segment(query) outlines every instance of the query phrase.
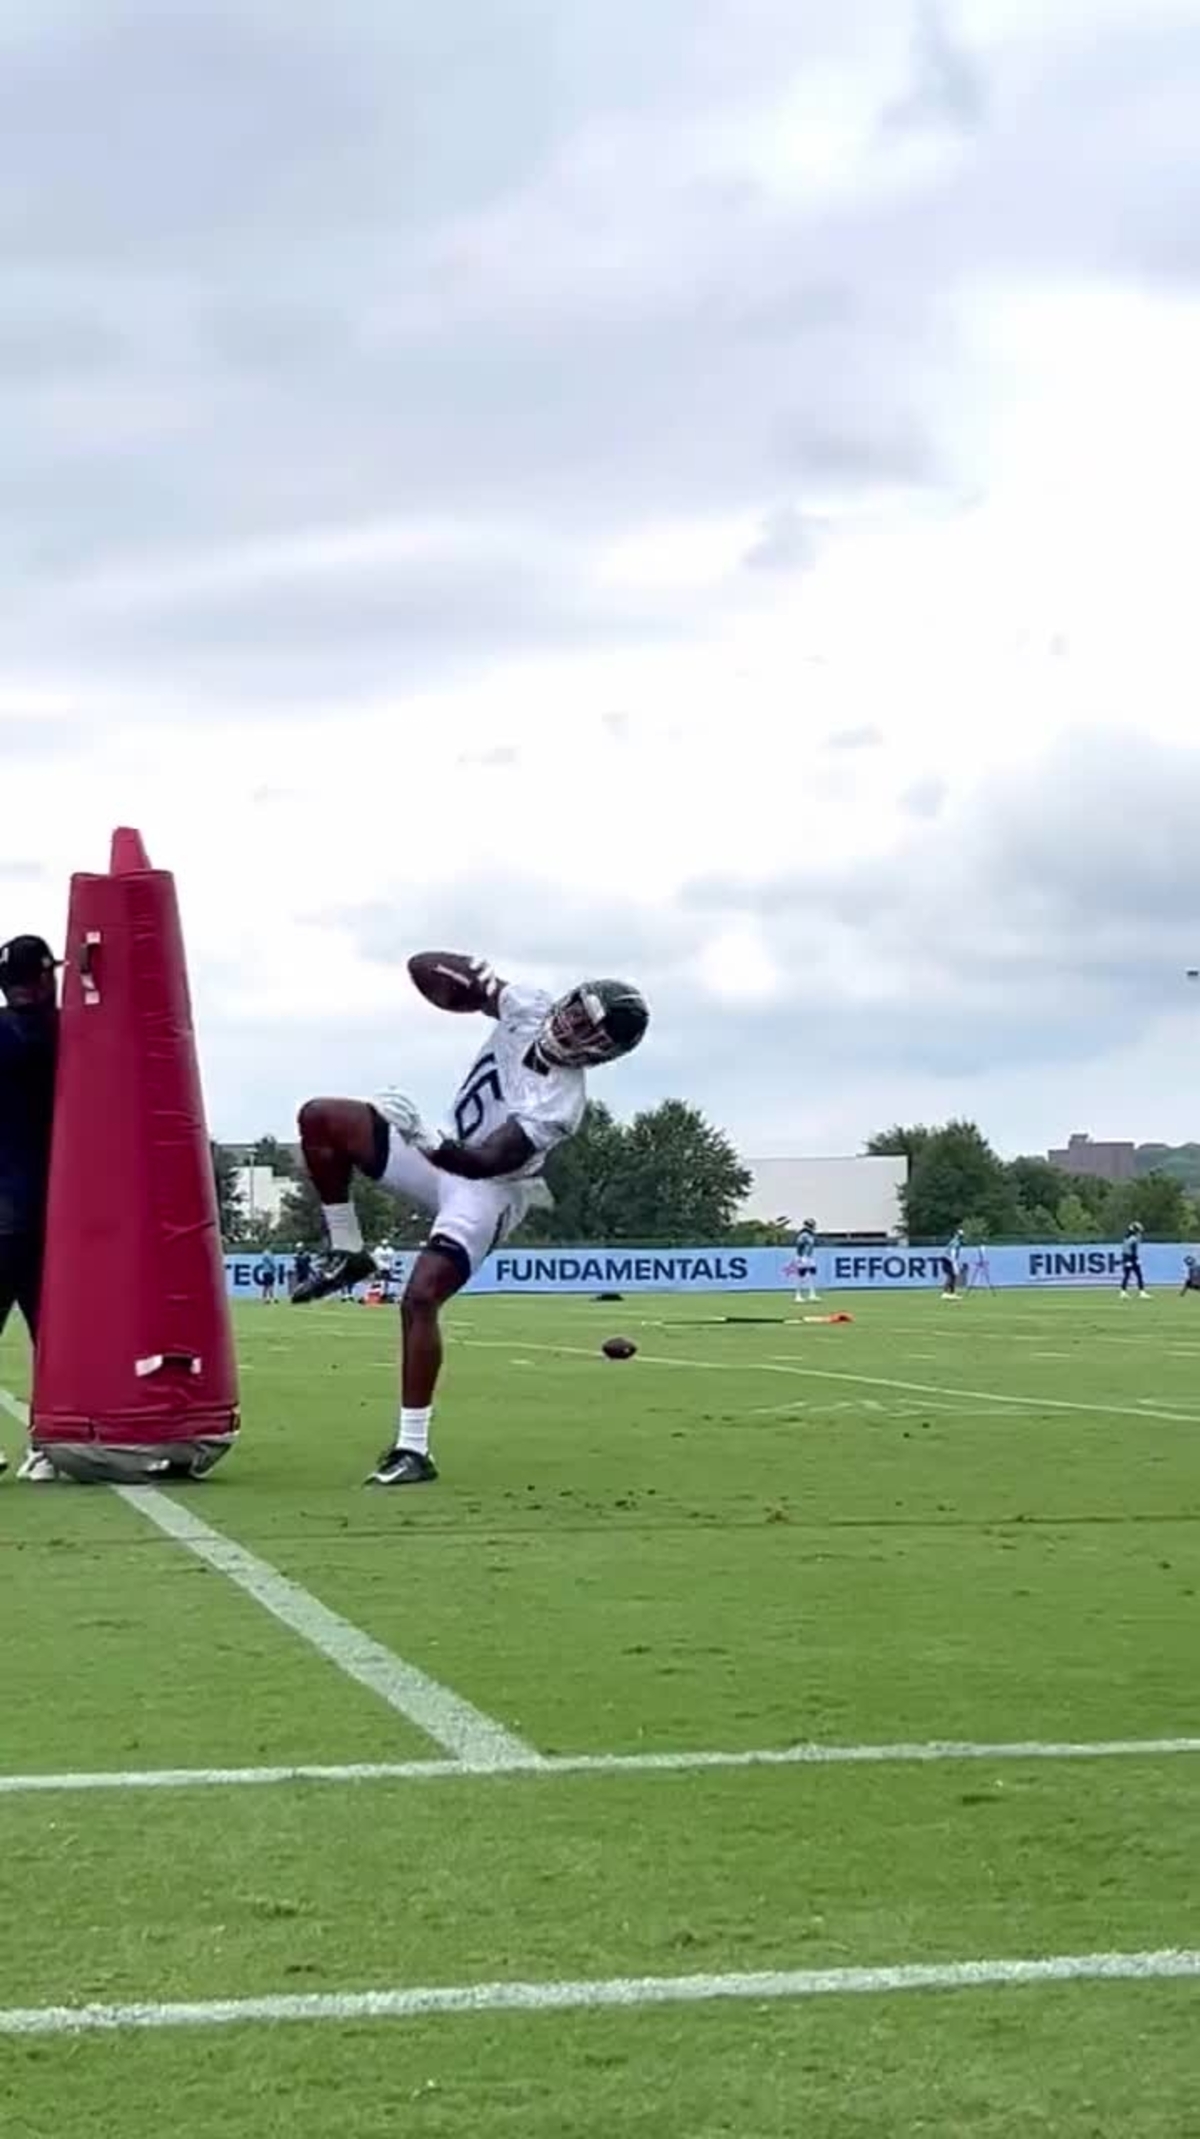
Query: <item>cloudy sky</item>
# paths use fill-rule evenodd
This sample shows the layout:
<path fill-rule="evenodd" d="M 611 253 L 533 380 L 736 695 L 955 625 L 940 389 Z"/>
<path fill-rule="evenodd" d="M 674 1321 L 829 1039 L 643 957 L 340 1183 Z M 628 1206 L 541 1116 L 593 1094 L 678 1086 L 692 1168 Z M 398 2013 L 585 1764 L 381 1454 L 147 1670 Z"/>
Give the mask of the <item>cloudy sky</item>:
<path fill-rule="evenodd" d="M 409 996 L 401 961 L 417 945 L 481 949 L 511 974 L 559 983 L 590 969 L 640 978 L 655 1010 L 652 1043 L 607 1085 L 621 1111 L 681 1090 L 711 1109 L 752 1153 L 847 1151 L 891 1118 L 973 1113 L 1007 1150 L 1043 1148 L 1073 1130 L 1174 1138 L 1197 1134 L 1196 996 L 1182 976 L 1200 957 L 1200 662 L 1195 588 L 1200 461 L 1200 30 L 1194 0 L 813 0 L 338 0 L 209 0 L 198 10 L 113 0 L 11 0 L 0 35 L 0 745 L 4 803 L 0 927 L 62 933 L 69 871 L 103 866 L 111 825 L 133 821 L 181 887 L 213 1130 L 229 1137 L 285 1130 L 305 1093 L 404 1083 L 434 1112 L 461 1065 L 465 1033 Z"/>

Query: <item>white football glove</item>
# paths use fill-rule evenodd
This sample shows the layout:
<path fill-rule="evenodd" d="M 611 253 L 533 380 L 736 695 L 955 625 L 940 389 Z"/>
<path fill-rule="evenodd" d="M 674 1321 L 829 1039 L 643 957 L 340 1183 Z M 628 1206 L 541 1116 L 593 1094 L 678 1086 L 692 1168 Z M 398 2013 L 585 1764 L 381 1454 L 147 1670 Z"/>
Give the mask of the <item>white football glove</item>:
<path fill-rule="evenodd" d="M 406 1095 L 394 1088 L 389 1088 L 374 1098 L 373 1103 L 378 1113 L 382 1115 L 405 1143 L 419 1148 L 429 1143 L 429 1137 L 416 1104 Z"/>

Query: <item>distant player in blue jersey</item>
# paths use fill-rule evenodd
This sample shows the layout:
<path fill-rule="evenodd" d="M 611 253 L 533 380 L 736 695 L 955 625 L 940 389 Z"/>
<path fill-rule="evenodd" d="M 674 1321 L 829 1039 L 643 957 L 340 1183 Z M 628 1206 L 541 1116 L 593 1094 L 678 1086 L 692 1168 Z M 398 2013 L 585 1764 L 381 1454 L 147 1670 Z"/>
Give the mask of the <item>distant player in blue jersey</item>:
<path fill-rule="evenodd" d="M 942 1269 L 944 1284 L 943 1299 L 951 1300 L 959 1298 L 959 1281 L 964 1249 L 964 1231 L 961 1225 L 956 1228 L 946 1246 L 942 1260 Z"/>
<path fill-rule="evenodd" d="M 1185 1271 L 1184 1282 L 1180 1292 L 1184 1293 L 1194 1290 L 1200 1292 L 1200 1263 L 1195 1256 L 1189 1254 L 1184 1257 Z"/>
<path fill-rule="evenodd" d="M 1136 1221 L 1129 1226 L 1121 1246 L 1121 1264 L 1122 1272 L 1120 1292 L 1122 1299 L 1130 1297 L 1130 1286 L 1135 1283 L 1139 1297 L 1144 1299 L 1148 1296 L 1141 1264 L 1141 1249 L 1144 1236 L 1144 1227 Z"/>
<path fill-rule="evenodd" d="M 815 1285 L 817 1267 L 816 1256 L 817 1236 L 815 1221 L 810 1218 L 804 1220 L 795 1240 L 795 1257 L 798 1284 L 795 1299 L 797 1304 L 814 1304 L 819 1298 Z"/>

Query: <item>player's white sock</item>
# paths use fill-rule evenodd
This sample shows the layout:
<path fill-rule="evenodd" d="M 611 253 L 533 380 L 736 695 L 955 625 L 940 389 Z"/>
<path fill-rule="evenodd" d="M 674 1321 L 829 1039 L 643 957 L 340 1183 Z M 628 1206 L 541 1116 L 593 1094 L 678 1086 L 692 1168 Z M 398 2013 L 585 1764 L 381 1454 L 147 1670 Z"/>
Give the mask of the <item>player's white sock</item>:
<path fill-rule="evenodd" d="M 396 1445 L 400 1448 L 424 1455 L 428 1454 L 432 1412 L 432 1407 L 421 1409 L 402 1407 Z"/>
<path fill-rule="evenodd" d="M 351 1203 L 324 1206 L 324 1215 L 330 1246 L 337 1252 L 362 1252 L 363 1239 L 356 1211 Z"/>

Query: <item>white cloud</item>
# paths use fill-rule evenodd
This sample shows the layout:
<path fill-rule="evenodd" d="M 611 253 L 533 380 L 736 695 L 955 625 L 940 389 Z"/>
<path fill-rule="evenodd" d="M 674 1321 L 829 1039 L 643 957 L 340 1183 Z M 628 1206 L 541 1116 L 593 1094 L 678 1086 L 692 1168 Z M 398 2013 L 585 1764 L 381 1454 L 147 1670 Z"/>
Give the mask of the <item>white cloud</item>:
<path fill-rule="evenodd" d="M 61 931 L 68 872 L 102 864 L 111 824 L 134 820 L 181 882 L 214 1121 L 227 1134 L 282 1127 L 309 1086 L 452 1079 L 464 1034 L 409 998 L 397 955 L 436 929 L 552 979 L 625 964 L 654 997 L 653 1042 L 612 1084 L 617 1104 L 687 1088 L 747 1138 L 837 1150 L 896 1114 L 973 1109 L 1009 1143 L 1044 1145 L 1073 1124 L 1168 1135 L 1188 1128 L 1190 1040 L 1170 977 L 1191 960 L 1189 804 L 1197 677 L 1191 590 L 1200 353 L 1200 146 L 1193 91 L 1200 33 L 1185 0 L 1067 0 L 1050 21 L 1030 0 L 968 0 L 900 15 L 875 0 L 798 12 L 786 2 L 455 0 L 429 17 L 348 0 L 337 21 L 257 0 L 178 24 L 135 0 L 12 10 L 0 100 L 0 368 L 7 413 L 0 537 L 0 745 L 12 847 L 0 877 L 4 926 Z"/>

